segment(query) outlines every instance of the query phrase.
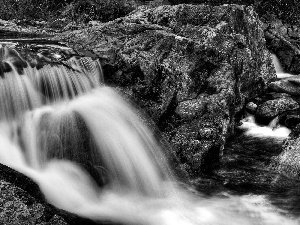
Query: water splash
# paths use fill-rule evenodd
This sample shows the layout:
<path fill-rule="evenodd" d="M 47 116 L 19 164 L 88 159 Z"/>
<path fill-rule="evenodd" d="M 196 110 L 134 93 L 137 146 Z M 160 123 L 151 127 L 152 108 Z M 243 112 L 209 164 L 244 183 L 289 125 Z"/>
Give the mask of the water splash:
<path fill-rule="evenodd" d="M 29 113 L 25 116 L 24 123 L 21 127 L 21 135 L 26 135 L 22 138 L 29 162 L 33 167 L 38 168 L 42 167 L 47 161 L 54 158 L 59 159 L 68 159 L 84 165 L 86 168 L 91 164 L 95 170 L 103 170 L 99 177 L 104 174 L 109 174 L 108 179 L 112 188 L 124 189 L 126 187 L 130 190 L 134 190 L 144 192 L 148 194 L 159 193 L 164 189 L 161 186 L 163 179 L 169 176 L 169 170 L 166 162 L 162 160 L 163 158 L 158 145 L 154 140 L 150 131 L 143 125 L 141 121 L 124 101 L 110 88 L 105 87 L 95 90 L 70 102 L 51 106 L 47 106 L 33 111 Z"/>
<path fill-rule="evenodd" d="M 272 120 L 268 126 L 264 126 L 260 125 L 255 122 L 255 117 L 250 114 L 244 118 L 241 122 L 242 123 L 238 128 L 244 131 L 244 134 L 250 136 L 263 138 L 264 137 L 271 137 L 275 138 L 279 140 L 283 140 L 287 138 L 291 131 L 291 130 L 283 126 L 278 124 L 278 118 L 276 117 Z"/>

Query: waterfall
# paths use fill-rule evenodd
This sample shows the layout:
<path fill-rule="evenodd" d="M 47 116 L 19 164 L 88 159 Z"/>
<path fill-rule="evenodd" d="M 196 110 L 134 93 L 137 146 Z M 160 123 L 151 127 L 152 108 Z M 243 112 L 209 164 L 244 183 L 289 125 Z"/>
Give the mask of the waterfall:
<path fill-rule="evenodd" d="M 169 225 L 220 225 L 261 224 L 265 225 L 298 224 L 296 220 L 283 215 L 260 196 L 251 195 L 240 197 L 222 193 L 218 196 L 210 198 L 194 194 L 179 187 L 173 177 L 164 154 L 153 133 L 143 122 L 144 118 L 137 114 L 132 106 L 114 89 L 103 85 L 103 77 L 100 62 L 86 58 L 72 58 L 58 66 L 45 66 L 41 69 L 33 68 L 14 50 L 5 47 L 0 49 L 2 53 L 2 72 L 6 68 L 0 83 L 0 100 L 1 104 L 0 119 L 0 162 L 32 178 L 39 186 L 48 202 L 59 208 L 96 220 L 108 220 L 126 224 Z"/>
<path fill-rule="evenodd" d="M 274 65 L 277 77 L 278 78 L 280 79 L 293 76 L 292 74 L 286 73 L 282 67 L 280 62 L 278 58 L 275 54 L 271 54 L 272 58 L 273 64 Z"/>

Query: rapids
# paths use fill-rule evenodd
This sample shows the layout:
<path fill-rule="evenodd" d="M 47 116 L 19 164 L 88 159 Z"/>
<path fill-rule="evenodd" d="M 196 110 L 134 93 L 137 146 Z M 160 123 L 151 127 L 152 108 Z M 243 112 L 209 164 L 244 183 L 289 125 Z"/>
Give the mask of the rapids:
<path fill-rule="evenodd" d="M 65 62 L 65 65 L 45 66 L 40 69 L 30 66 L 15 50 L 2 46 L 0 58 L 2 62 L 3 75 L 0 81 L 0 101 L 1 105 L 0 116 L 0 162 L 16 170 L 33 179 L 39 186 L 48 202 L 61 209 L 95 220 L 107 220 L 124 224 L 199 225 L 222 225 L 259 224 L 264 225 L 299 224 L 299 220 L 290 216 L 284 211 L 274 207 L 264 195 L 250 195 L 236 196 L 223 192 L 211 197 L 180 187 L 174 177 L 161 148 L 150 129 L 144 124 L 144 120 L 129 102 L 123 99 L 121 95 L 116 89 L 103 85 L 103 76 L 100 62 L 85 58 L 71 58 Z M 250 117 L 243 125 L 246 132 L 259 128 Z M 273 131 L 281 138 L 286 137 L 288 130 Z"/>

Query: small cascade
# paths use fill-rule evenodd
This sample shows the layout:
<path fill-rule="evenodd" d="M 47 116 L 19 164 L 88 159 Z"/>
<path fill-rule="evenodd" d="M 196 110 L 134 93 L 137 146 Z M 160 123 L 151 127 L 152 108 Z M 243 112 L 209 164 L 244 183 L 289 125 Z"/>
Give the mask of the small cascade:
<path fill-rule="evenodd" d="M 76 96 L 89 91 L 98 86 L 103 82 L 99 76 L 101 70 L 97 70 L 97 73 L 94 67 L 91 72 L 85 70 L 83 71 L 73 69 L 69 69 L 62 65 L 54 66 L 47 65 L 39 70 L 28 68 L 24 69 L 24 76 L 28 76 L 31 80 L 37 90 L 42 93 L 45 98 L 45 103 L 50 103 L 56 101 L 66 100 L 74 98 Z"/>
<path fill-rule="evenodd" d="M 278 58 L 275 54 L 271 54 L 272 58 L 273 64 L 274 65 L 277 76 L 277 78 L 281 79 L 284 78 L 293 76 L 293 74 L 286 73 L 282 67 Z"/>
<path fill-rule="evenodd" d="M 65 61 L 60 65 L 46 65 L 39 69 L 30 66 L 20 55 L 17 51 L 6 46 L 0 46 L 0 75 L 3 79 L 0 79 L 0 101 L 1 105 L 0 114 L 0 120 L 5 119 L 3 120 L 14 118 L 28 110 L 36 108 L 43 104 L 47 104 L 54 102 L 72 99 L 76 96 L 92 90 L 92 89 L 100 86 L 103 82 L 103 73 L 99 60 L 94 60 L 88 57 L 77 58 L 73 57 Z"/>

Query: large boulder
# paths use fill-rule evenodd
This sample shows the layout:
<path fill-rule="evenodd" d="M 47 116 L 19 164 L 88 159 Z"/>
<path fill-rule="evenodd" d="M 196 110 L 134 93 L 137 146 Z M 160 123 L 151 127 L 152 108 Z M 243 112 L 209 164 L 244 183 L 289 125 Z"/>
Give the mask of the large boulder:
<path fill-rule="evenodd" d="M 290 110 L 294 110 L 299 108 L 299 106 L 297 102 L 290 97 L 281 97 L 283 98 L 278 98 L 273 100 L 269 100 L 265 102 L 258 106 L 256 113 L 256 116 L 260 118 L 261 119 L 269 120 L 272 119 L 282 113 Z"/>
<path fill-rule="evenodd" d="M 102 59 L 105 79 L 109 85 L 118 86 L 126 93 L 143 109 L 148 113 L 172 145 L 174 152 L 180 161 L 180 165 L 193 175 L 208 169 L 212 163 L 217 162 L 222 152 L 226 138 L 232 134 L 236 121 L 235 117 L 242 109 L 246 100 L 254 97 L 265 91 L 269 82 L 275 80 L 275 72 L 269 52 L 265 49 L 265 41 L 261 23 L 252 7 L 233 5 L 225 5 L 216 7 L 204 5 L 184 5 L 162 6 L 155 8 L 141 7 L 126 17 L 93 27 L 66 33 L 60 35 L 55 39 L 63 41 L 77 51 L 83 53 L 90 52 Z"/>

